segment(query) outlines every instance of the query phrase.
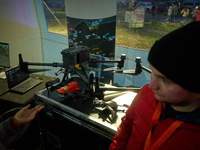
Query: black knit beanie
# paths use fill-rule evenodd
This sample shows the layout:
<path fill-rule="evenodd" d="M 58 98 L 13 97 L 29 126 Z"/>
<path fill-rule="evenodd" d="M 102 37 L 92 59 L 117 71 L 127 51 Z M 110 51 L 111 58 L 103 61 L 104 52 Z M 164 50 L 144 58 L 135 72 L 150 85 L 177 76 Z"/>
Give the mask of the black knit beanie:
<path fill-rule="evenodd" d="M 187 90 L 192 92 L 199 93 L 200 93 L 200 22 L 193 22 L 172 32 L 171 32 L 157 41 L 155 43 L 152 47 L 149 53 L 148 58 L 149 63 L 160 72 L 168 78 L 182 87 Z"/>

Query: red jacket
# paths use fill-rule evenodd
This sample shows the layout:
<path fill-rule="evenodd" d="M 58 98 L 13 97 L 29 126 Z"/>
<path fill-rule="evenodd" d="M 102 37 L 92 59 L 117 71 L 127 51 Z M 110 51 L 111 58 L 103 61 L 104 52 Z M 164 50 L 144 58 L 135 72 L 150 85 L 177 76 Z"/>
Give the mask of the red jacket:
<path fill-rule="evenodd" d="M 146 140 L 148 134 L 150 130 L 151 120 L 153 115 L 156 108 L 157 102 L 155 99 L 154 94 L 152 90 L 148 88 L 148 85 L 145 85 L 138 93 L 136 97 L 133 101 L 131 105 L 128 109 L 125 116 L 122 118 L 122 122 L 118 128 L 118 130 L 115 135 L 109 148 L 111 150 L 143 150 Z M 159 149 L 164 150 L 169 149 L 167 150 L 177 149 L 185 150 L 192 149 L 200 149 L 200 143 L 199 141 L 200 137 L 200 128 L 199 126 L 187 123 L 183 123 L 173 134 Z M 167 119 L 158 122 L 155 126 L 152 135 L 151 146 L 160 136 L 174 121 L 174 119 Z"/>
<path fill-rule="evenodd" d="M 196 21 L 200 21 L 200 10 L 198 10 L 196 18 Z"/>

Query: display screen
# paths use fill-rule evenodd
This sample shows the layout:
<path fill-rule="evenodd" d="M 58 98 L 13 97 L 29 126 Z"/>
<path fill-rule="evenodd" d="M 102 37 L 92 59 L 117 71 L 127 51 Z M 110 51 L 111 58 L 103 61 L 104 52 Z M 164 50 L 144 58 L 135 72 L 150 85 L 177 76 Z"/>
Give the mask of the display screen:
<path fill-rule="evenodd" d="M 10 66 L 9 51 L 9 44 L 7 43 L 1 43 L 0 41 L 0 66 L 7 68 L 11 67 Z"/>
<path fill-rule="evenodd" d="M 100 55 L 106 57 L 114 57 L 115 48 L 115 44 L 116 16 L 112 16 L 107 18 L 95 19 L 87 19 L 75 18 L 67 16 L 67 20 L 68 36 L 69 47 L 71 47 L 79 45 L 84 45 L 88 47 L 89 47 L 90 51 L 91 54 L 95 54 Z"/>
<path fill-rule="evenodd" d="M 17 85 L 28 78 L 29 76 L 28 72 L 23 72 L 20 68 L 20 66 L 18 66 L 9 70 L 5 71 L 7 77 L 8 87 L 11 88 Z"/>

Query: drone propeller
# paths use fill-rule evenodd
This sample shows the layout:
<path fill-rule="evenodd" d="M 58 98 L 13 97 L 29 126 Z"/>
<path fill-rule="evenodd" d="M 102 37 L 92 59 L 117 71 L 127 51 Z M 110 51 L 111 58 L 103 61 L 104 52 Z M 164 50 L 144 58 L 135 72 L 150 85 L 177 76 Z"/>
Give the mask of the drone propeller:
<path fill-rule="evenodd" d="M 111 68 L 106 68 L 102 71 L 112 71 L 120 69 L 117 67 L 109 67 Z"/>
<path fill-rule="evenodd" d="M 111 72 L 114 73 L 119 73 L 131 75 L 136 75 L 140 74 L 135 72 L 137 71 L 133 70 L 118 70 Z"/>
<path fill-rule="evenodd" d="M 47 71 L 51 71 L 51 69 L 28 69 L 28 72 L 31 73 L 42 72 Z"/>
<path fill-rule="evenodd" d="M 141 69 L 139 68 L 140 69 L 137 68 L 133 70 L 120 70 L 112 71 L 112 73 L 118 73 L 132 75 L 137 75 L 141 73 L 142 71 L 142 69 L 148 72 L 149 73 L 151 73 L 151 70 L 141 65 L 141 67 L 140 65 Z"/>

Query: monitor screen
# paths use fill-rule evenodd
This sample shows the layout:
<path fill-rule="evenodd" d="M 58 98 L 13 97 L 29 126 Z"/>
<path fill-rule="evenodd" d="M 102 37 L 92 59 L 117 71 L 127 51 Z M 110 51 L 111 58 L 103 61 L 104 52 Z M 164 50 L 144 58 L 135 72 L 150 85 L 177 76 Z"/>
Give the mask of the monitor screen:
<path fill-rule="evenodd" d="M 10 66 L 9 51 L 9 44 L 7 43 L 1 43 L 0 41 L 0 66 L 7 68 L 11 67 Z"/>
<path fill-rule="evenodd" d="M 5 72 L 8 84 L 8 87 L 11 88 L 17 85 L 28 78 L 29 76 L 28 72 L 23 72 L 20 68 L 20 66 L 18 66 L 9 70 L 6 70 Z"/>

